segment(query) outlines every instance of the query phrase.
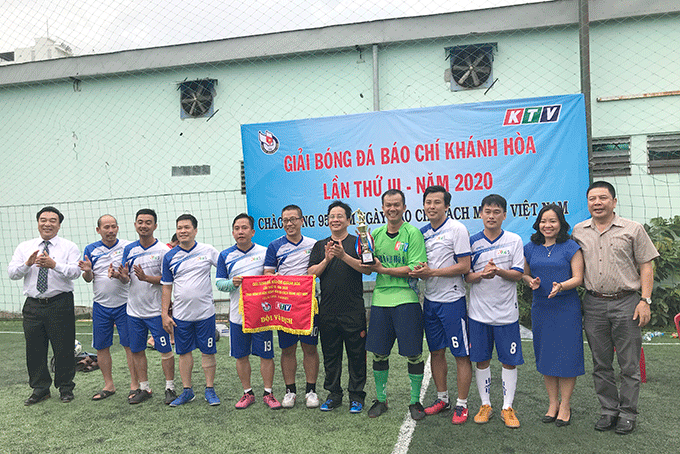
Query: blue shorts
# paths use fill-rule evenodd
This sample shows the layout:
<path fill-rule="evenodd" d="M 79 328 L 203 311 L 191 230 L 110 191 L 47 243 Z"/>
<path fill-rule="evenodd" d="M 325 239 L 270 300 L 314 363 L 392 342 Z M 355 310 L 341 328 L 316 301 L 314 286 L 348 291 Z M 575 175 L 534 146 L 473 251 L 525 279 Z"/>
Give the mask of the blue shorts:
<path fill-rule="evenodd" d="M 466 357 L 470 355 L 468 328 L 468 322 L 465 296 L 451 303 L 443 303 L 433 302 L 425 298 L 423 306 L 423 314 L 426 340 L 430 351 L 436 351 L 448 347 L 455 357 Z"/>
<path fill-rule="evenodd" d="M 212 355 L 216 353 L 215 333 L 216 331 L 215 314 L 207 319 L 196 321 L 183 321 L 178 319 L 174 319 L 177 326 L 174 328 L 175 344 L 175 350 L 178 355 L 182 355 L 191 352 L 197 348 L 204 354 Z"/>
<path fill-rule="evenodd" d="M 291 334 L 281 330 L 278 330 L 278 341 L 280 349 L 284 349 L 294 345 L 299 341 L 302 343 L 309 345 L 318 345 L 318 329 L 317 318 L 315 318 L 311 335 L 301 335 Z"/>
<path fill-rule="evenodd" d="M 395 339 L 398 340 L 399 355 L 406 357 L 416 356 L 422 354 L 423 328 L 423 313 L 419 303 L 408 303 L 393 307 L 382 307 L 372 306 L 371 311 L 366 343 L 366 350 L 378 355 L 390 355 Z"/>
<path fill-rule="evenodd" d="M 127 323 L 127 319 L 126 304 L 113 308 L 106 307 L 94 301 L 93 306 L 92 320 L 93 326 L 93 338 L 92 347 L 97 350 L 102 350 L 111 346 L 113 342 L 113 328 L 115 323 L 119 336 L 119 342 L 121 346 L 128 347 L 130 346 Z"/>
<path fill-rule="evenodd" d="M 149 331 L 153 337 L 155 349 L 161 353 L 167 353 L 172 351 L 170 336 L 164 329 L 162 325 L 162 320 L 160 315 L 155 317 L 147 318 L 139 318 L 128 315 L 127 321 L 128 325 L 128 332 L 130 344 L 130 348 L 133 353 L 144 351 L 147 347 L 147 335 Z"/>
<path fill-rule="evenodd" d="M 253 333 L 243 333 L 242 329 L 242 325 L 230 322 L 230 356 L 237 358 L 245 357 L 251 354 L 264 359 L 272 359 L 274 356 L 272 345 L 273 345 L 273 335 L 272 331 L 268 331 Z"/>
<path fill-rule="evenodd" d="M 519 321 L 506 325 L 490 325 L 482 323 L 469 319 L 469 326 L 471 350 L 470 359 L 473 362 L 483 362 L 491 359 L 494 345 L 495 344 L 499 362 L 505 365 L 516 366 L 524 363 L 522 352 L 519 325 Z"/>

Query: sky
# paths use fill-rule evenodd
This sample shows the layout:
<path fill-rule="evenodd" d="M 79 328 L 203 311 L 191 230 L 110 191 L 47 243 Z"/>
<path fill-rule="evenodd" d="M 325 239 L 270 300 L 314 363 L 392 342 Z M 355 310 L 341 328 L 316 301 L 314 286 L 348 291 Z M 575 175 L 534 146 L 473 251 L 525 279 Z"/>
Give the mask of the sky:
<path fill-rule="evenodd" d="M 234 37 L 401 17 L 428 15 L 456 11 L 490 8 L 506 5 L 543 2 L 548 0 L 318 0 L 73 0 L 1 0 L 0 5 L 0 52 L 8 52 L 19 48 L 33 46 L 35 38 L 47 36 L 71 46 L 77 55 L 98 53 L 222 39 Z"/>

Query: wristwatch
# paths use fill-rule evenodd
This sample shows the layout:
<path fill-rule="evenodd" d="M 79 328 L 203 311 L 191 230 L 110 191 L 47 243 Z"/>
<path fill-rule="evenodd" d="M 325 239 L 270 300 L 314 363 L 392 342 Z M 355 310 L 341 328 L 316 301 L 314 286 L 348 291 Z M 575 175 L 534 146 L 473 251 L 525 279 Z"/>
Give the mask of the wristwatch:
<path fill-rule="evenodd" d="M 651 306 L 652 302 L 652 299 L 650 298 L 641 298 L 641 301 L 643 301 L 647 303 L 647 304 Z"/>

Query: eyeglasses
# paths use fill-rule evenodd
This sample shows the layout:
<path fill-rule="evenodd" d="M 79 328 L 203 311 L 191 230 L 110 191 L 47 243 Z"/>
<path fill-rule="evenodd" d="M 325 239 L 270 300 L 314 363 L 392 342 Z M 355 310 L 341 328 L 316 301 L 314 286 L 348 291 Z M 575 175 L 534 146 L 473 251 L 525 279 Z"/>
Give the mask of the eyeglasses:
<path fill-rule="evenodd" d="M 289 218 L 283 218 L 282 221 L 283 224 L 292 224 L 300 220 L 302 218 L 298 217 L 293 217 Z"/>

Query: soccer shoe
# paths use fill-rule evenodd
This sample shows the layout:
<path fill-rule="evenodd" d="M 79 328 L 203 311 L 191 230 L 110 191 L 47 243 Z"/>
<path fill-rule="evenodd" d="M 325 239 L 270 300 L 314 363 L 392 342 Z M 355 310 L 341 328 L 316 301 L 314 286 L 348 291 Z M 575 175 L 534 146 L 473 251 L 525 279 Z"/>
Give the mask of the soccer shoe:
<path fill-rule="evenodd" d="M 310 391 L 310 392 L 306 394 L 306 407 L 309 408 L 314 408 L 319 407 L 319 400 L 318 396 L 314 391 Z"/>
<path fill-rule="evenodd" d="M 468 409 L 465 407 L 460 406 L 456 406 L 453 411 L 452 424 L 458 425 L 466 422 L 468 418 Z"/>
<path fill-rule="evenodd" d="M 264 394 L 263 399 L 264 403 L 271 409 L 273 410 L 277 410 L 282 408 L 282 404 L 274 397 L 273 393 L 269 393 L 265 395 Z"/>
<path fill-rule="evenodd" d="M 176 399 L 177 397 L 175 390 L 167 389 L 165 391 L 165 398 L 164 402 L 167 406 L 168 405 Z"/>
<path fill-rule="evenodd" d="M 170 407 L 175 407 L 191 402 L 195 399 L 195 395 L 192 388 L 188 388 L 183 390 L 183 391 L 174 401 L 169 404 Z"/>
<path fill-rule="evenodd" d="M 206 400 L 210 406 L 216 406 L 221 404 L 221 400 L 219 398 L 216 394 L 214 387 L 207 387 L 206 386 L 204 395 Z"/>
<path fill-rule="evenodd" d="M 349 408 L 350 413 L 354 414 L 361 413 L 363 409 L 363 403 L 358 401 L 352 401 L 350 405 L 350 410 Z"/>
<path fill-rule="evenodd" d="M 132 404 L 138 404 L 147 400 L 151 398 L 152 397 L 152 393 L 151 391 L 143 390 L 139 390 L 134 396 L 128 399 L 129 403 Z"/>
<path fill-rule="evenodd" d="M 285 408 L 293 408 L 295 404 L 296 399 L 296 395 L 297 394 L 288 392 L 284 396 L 282 403 L 282 407 Z"/>
<path fill-rule="evenodd" d="M 411 416 L 413 420 L 421 420 L 425 418 L 426 414 L 424 409 L 421 403 L 419 402 L 414 403 L 416 404 L 410 404 L 409 407 L 409 411 Z"/>
<path fill-rule="evenodd" d="M 515 413 L 514 409 L 510 407 L 510 408 L 501 410 L 501 419 L 505 422 L 506 427 L 513 428 L 520 428 L 520 423 Z"/>
<path fill-rule="evenodd" d="M 493 415 L 493 411 L 491 405 L 482 405 L 478 413 L 474 418 L 474 422 L 478 424 L 486 424 Z"/>
<path fill-rule="evenodd" d="M 244 409 L 248 407 L 254 403 L 255 401 L 255 396 L 252 394 L 248 393 L 244 393 L 240 400 L 235 404 L 235 408 L 238 409 Z"/>
<path fill-rule="evenodd" d="M 336 399 L 328 398 L 320 407 L 321 412 L 322 411 L 331 411 L 340 406 L 342 402 Z"/>
<path fill-rule="evenodd" d="M 368 412 L 368 416 L 372 418 L 374 418 L 378 417 L 384 413 L 388 410 L 387 402 L 381 402 L 377 400 L 374 400 L 372 405 Z"/>
<path fill-rule="evenodd" d="M 425 413 L 428 415 L 433 415 L 450 409 L 450 403 L 437 398 L 432 405 L 424 409 Z"/>

